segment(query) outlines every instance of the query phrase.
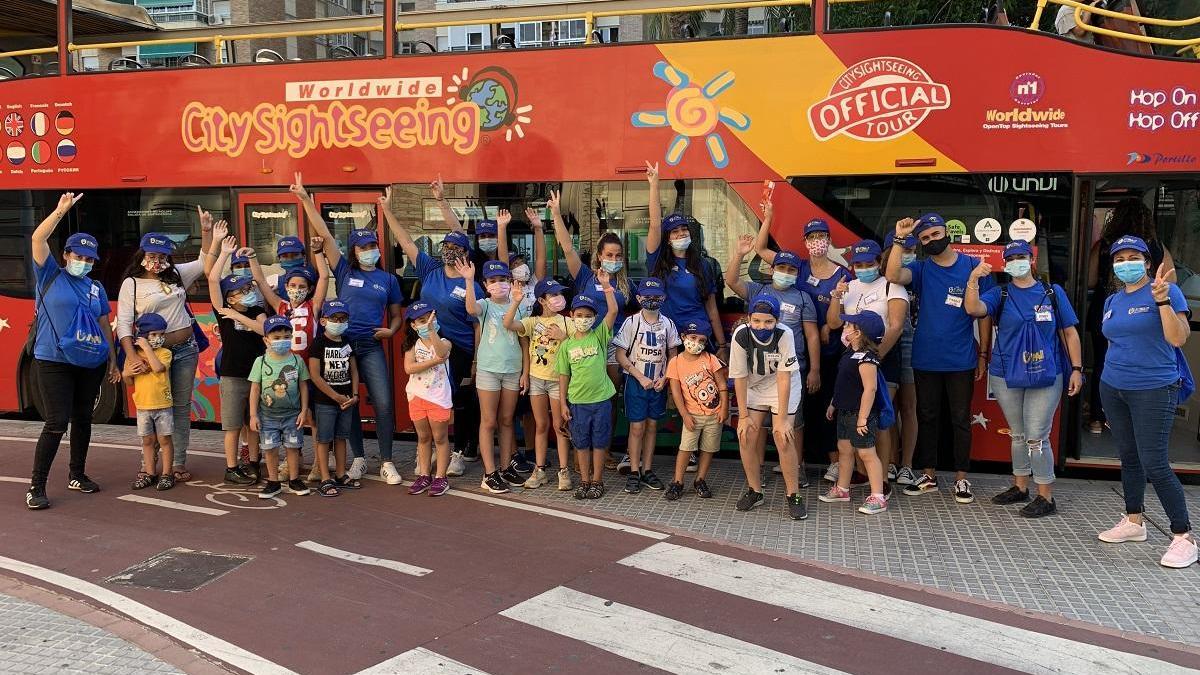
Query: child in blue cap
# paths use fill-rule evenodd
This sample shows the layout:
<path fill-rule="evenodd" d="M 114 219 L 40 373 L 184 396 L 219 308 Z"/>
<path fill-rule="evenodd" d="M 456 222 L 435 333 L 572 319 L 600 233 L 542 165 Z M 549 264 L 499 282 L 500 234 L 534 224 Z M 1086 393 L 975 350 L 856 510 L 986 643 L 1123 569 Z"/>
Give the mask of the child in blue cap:
<path fill-rule="evenodd" d="M 171 351 L 163 347 L 167 323 L 160 314 L 149 312 L 140 316 L 135 322 L 136 335 L 135 344 L 136 353 L 150 366 L 146 372 L 137 373 L 132 368 L 132 362 L 127 362 L 123 375 L 126 386 L 133 390 L 132 398 L 136 411 L 138 433 L 142 441 L 143 465 L 131 487 L 137 491 L 153 485 L 160 491 L 171 489 L 175 482 L 171 469 L 173 457 L 173 403 L 169 369 L 172 358 Z M 156 471 L 156 446 L 161 448 L 162 472 Z"/>
<path fill-rule="evenodd" d="M 254 362 L 249 378 L 251 382 L 250 401 L 250 429 L 260 434 L 260 446 L 266 457 L 268 481 L 258 496 L 266 500 L 280 494 L 282 477 L 278 472 L 279 450 L 282 446 L 286 452 L 289 490 L 295 495 L 307 495 L 310 491 L 303 481 L 298 479 L 304 438 L 303 427 L 308 423 L 309 391 L 307 383 L 310 378 L 306 362 L 291 351 L 293 327 L 287 318 L 277 315 L 264 320 L 262 337 L 268 351 Z"/>
<path fill-rule="evenodd" d="M 341 488 L 356 488 L 360 486 L 359 481 L 348 477 L 346 467 L 346 450 L 352 427 L 354 416 L 359 414 L 358 402 L 359 378 L 356 360 L 352 346 L 344 337 L 349 326 L 350 314 L 348 306 L 338 299 L 323 303 L 320 320 L 323 330 L 312 343 L 308 353 L 308 366 L 313 386 L 313 397 L 316 425 L 315 434 L 316 446 L 314 470 L 319 473 L 321 482 L 317 492 L 322 496 L 336 496 Z M 330 473 L 328 457 L 331 446 L 335 457 L 334 475 Z"/>

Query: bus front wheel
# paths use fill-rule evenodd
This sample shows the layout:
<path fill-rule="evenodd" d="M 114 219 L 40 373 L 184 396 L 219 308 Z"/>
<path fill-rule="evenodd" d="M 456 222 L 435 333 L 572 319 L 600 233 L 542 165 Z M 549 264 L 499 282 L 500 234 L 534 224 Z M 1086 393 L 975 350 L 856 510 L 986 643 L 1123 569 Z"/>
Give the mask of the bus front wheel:
<path fill-rule="evenodd" d="M 123 390 L 120 383 L 115 384 L 108 382 L 106 377 L 101 386 L 100 391 L 93 405 L 92 422 L 99 424 L 111 421 L 120 408 L 123 395 Z M 46 406 L 41 394 L 38 369 L 32 360 L 27 367 L 30 398 L 39 418 L 46 420 Z"/>

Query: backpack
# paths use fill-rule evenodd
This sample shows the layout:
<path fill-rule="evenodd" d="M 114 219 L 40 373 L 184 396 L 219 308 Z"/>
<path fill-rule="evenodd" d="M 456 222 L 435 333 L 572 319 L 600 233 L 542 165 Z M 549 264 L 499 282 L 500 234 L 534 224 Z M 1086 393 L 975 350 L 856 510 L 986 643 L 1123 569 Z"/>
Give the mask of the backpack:
<path fill-rule="evenodd" d="M 878 426 L 881 430 L 888 429 L 894 426 L 896 422 L 895 410 L 889 394 L 888 386 L 883 374 L 882 368 L 877 367 L 877 385 L 876 402 L 879 417 Z"/>
<path fill-rule="evenodd" d="M 1025 359 L 1026 355 L 1043 355 L 1048 348 L 1044 341 L 1035 321 L 1023 320 L 1016 339 L 1017 350 L 1022 358 L 1005 359 L 1005 355 L 1001 352 L 1003 375 L 1007 388 L 1041 388 L 1052 386 L 1061 373 L 1061 363 L 1067 361 L 1060 357 L 1060 368 L 1058 372 L 1052 372 L 1046 369 L 1044 357 L 1037 360 Z M 1043 281 L 1038 280 L 1050 300 L 1053 308 L 1056 327 L 1061 337 L 1061 322 L 1059 318 L 1057 299 L 1053 289 Z M 1010 288 L 1006 285 L 1001 288 L 1001 294 L 996 313 L 996 327 L 998 331 L 1002 314 Z M 1058 349 L 1057 341 L 1053 348 Z"/>
<path fill-rule="evenodd" d="M 108 361 L 110 353 L 108 342 L 108 338 L 91 310 L 91 298 L 81 293 L 73 284 L 69 286 L 81 301 L 66 331 L 61 334 L 57 331 L 52 317 L 47 313 L 47 323 L 54 335 L 56 344 L 59 350 L 70 364 L 81 368 L 94 369 Z M 38 307 L 43 311 L 45 294 L 59 275 L 61 270 L 53 275 L 44 285 L 38 297 Z M 96 288 L 92 280 L 90 288 Z"/>

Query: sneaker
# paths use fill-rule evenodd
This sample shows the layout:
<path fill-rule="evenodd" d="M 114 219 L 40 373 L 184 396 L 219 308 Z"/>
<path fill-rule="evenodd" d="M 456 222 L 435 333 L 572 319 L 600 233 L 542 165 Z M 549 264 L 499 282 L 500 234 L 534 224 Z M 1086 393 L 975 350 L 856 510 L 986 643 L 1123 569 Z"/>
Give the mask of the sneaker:
<path fill-rule="evenodd" d="M 968 504 L 975 501 L 974 495 L 971 491 L 971 485 L 969 481 L 965 479 L 960 479 L 955 482 L 954 491 L 954 496 L 957 503 L 964 504 Z"/>
<path fill-rule="evenodd" d="M 547 480 L 545 469 L 539 467 L 534 470 L 530 476 L 522 485 L 524 489 L 536 489 L 546 484 Z"/>
<path fill-rule="evenodd" d="M 525 451 L 518 451 L 510 463 L 510 468 L 520 474 L 525 475 L 529 475 L 537 468 L 535 463 L 527 458 Z"/>
<path fill-rule="evenodd" d="M 1029 500 L 1029 492 L 1020 490 L 1017 486 L 1013 485 L 1003 492 L 994 496 L 991 500 L 992 504 L 1003 505 L 1008 505 L 1016 503 L 1025 502 Z"/>
<path fill-rule="evenodd" d="M 1176 535 L 1160 561 L 1160 565 L 1171 568 L 1185 568 L 1197 562 L 1198 554 L 1197 544 L 1188 535 Z"/>
<path fill-rule="evenodd" d="M 50 503 L 46 495 L 44 486 L 40 485 L 31 485 L 28 490 L 26 496 L 26 504 L 28 509 L 33 510 L 42 510 L 50 507 Z"/>
<path fill-rule="evenodd" d="M 840 471 L 840 466 L 837 462 L 829 465 L 823 477 L 826 482 L 836 483 L 838 479 Z"/>
<path fill-rule="evenodd" d="M 799 487 L 803 489 L 810 487 L 810 482 L 807 473 L 807 467 L 801 462 L 797 475 Z"/>
<path fill-rule="evenodd" d="M 68 489 L 77 490 L 87 494 L 95 493 L 100 491 L 100 487 L 93 481 L 84 474 L 71 477 L 68 484 Z"/>
<path fill-rule="evenodd" d="M 889 464 L 887 470 L 887 481 L 891 482 L 896 480 L 898 476 L 898 468 L 893 464 Z"/>
<path fill-rule="evenodd" d="M 1020 511 L 1020 515 L 1027 518 L 1037 518 L 1047 516 L 1056 513 L 1056 502 L 1052 499 L 1048 501 L 1039 495 L 1029 504 L 1023 507 Z"/>
<path fill-rule="evenodd" d="M 449 477 L 455 477 L 462 476 L 465 471 L 465 460 L 461 452 L 453 452 L 448 466 L 447 475 Z"/>
<path fill-rule="evenodd" d="M 305 483 L 305 482 L 298 479 L 289 480 L 288 487 L 290 492 L 295 495 L 302 496 L 310 494 L 310 490 Z"/>
<path fill-rule="evenodd" d="M 278 481 L 270 481 L 268 480 L 257 496 L 261 499 L 268 499 L 278 496 L 282 491 L 282 484 Z"/>
<path fill-rule="evenodd" d="M 478 447 L 474 445 L 468 445 L 459 453 L 463 455 L 464 461 L 473 463 L 479 461 L 480 457 L 479 454 Z"/>
<path fill-rule="evenodd" d="M 315 460 L 311 468 L 309 473 L 305 479 L 309 482 L 316 482 L 320 480 L 320 468 L 318 464 L 319 460 Z"/>
<path fill-rule="evenodd" d="M 253 478 L 245 474 L 241 467 L 231 468 L 227 468 L 225 472 L 223 482 L 227 484 L 238 485 L 250 485 L 256 482 Z"/>
<path fill-rule="evenodd" d="M 616 470 L 618 467 L 618 463 L 616 459 L 614 459 L 611 453 L 607 453 L 605 457 L 604 462 L 604 468 L 607 470 Z"/>
<path fill-rule="evenodd" d="M 605 491 L 604 484 L 601 482 L 592 482 L 594 483 L 589 483 L 586 492 L 586 499 L 597 500 L 604 496 Z"/>
<path fill-rule="evenodd" d="M 914 484 L 918 479 L 910 467 L 905 466 L 899 469 L 894 480 L 897 484 L 905 486 Z"/>
<path fill-rule="evenodd" d="M 499 472 L 494 472 L 485 476 L 481 483 L 482 488 L 493 494 L 501 494 L 509 492 L 509 484 L 504 480 Z"/>
<path fill-rule="evenodd" d="M 689 455 L 688 463 L 685 470 L 689 473 L 695 473 L 698 469 L 698 463 L 697 456 L 695 452 L 694 452 Z"/>
<path fill-rule="evenodd" d="M 780 464 L 776 464 L 772 467 L 771 472 L 774 474 L 778 474 L 776 475 L 782 474 L 782 468 Z"/>
<path fill-rule="evenodd" d="M 666 487 L 659 477 L 651 470 L 641 472 L 640 476 L 640 480 L 642 484 L 653 490 L 662 490 Z"/>
<path fill-rule="evenodd" d="M 819 500 L 826 503 L 850 502 L 850 494 L 849 490 L 841 488 L 837 485 L 833 484 L 826 493 L 819 496 Z"/>
<path fill-rule="evenodd" d="M 261 478 L 261 473 L 259 469 L 259 462 L 255 461 L 251 462 L 238 464 L 237 471 L 244 477 L 248 478 L 251 482 L 251 484 L 255 484 L 259 482 Z"/>
<path fill-rule="evenodd" d="M 437 477 L 432 480 L 428 492 L 431 497 L 441 496 L 447 493 L 450 489 L 450 485 L 448 481 L 445 477 Z"/>
<path fill-rule="evenodd" d="M 575 500 L 583 500 L 587 498 L 588 484 L 587 482 L 580 482 L 575 490 L 574 495 Z"/>
<path fill-rule="evenodd" d="M 421 475 L 414 480 L 408 492 L 411 495 L 417 495 L 424 492 L 430 488 L 432 481 L 430 477 L 431 476 Z"/>
<path fill-rule="evenodd" d="M 617 465 L 617 470 L 620 475 L 629 475 L 631 471 L 631 461 L 629 455 L 625 453 Z"/>
<path fill-rule="evenodd" d="M 1089 433 L 1098 435 L 1103 433 L 1104 423 L 1097 421 L 1088 422 L 1087 429 Z"/>
<path fill-rule="evenodd" d="M 938 491 L 937 477 L 932 477 L 922 473 L 916 480 L 904 488 L 903 493 L 910 496 L 917 496 L 931 492 Z"/>
<path fill-rule="evenodd" d="M 637 475 L 631 474 L 626 477 L 626 485 L 624 489 L 625 493 L 634 494 L 640 493 L 642 485 L 640 478 Z"/>
<path fill-rule="evenodd" d="M 884 482 L 883 487 L 883 497 L 885 501 L 889 501 L 893 493 L 893 488 L 892 483 L 888 482 Z"/>
<path fill-rule="evenodd" d="M 698 479 L 693 483 L 693 488 L 699 497 L 707 499 L 713 497 L 713 493 L 704 479 Z"/>
<path fill-rule="evenodd" d="M 286 460 L 279 462 L 277 469 L 278 473 L 277 474 L 282 482 L 290 477 L 288 465 Z"/>
<path fill-rule="evenodd" d="M 525 478 L 513 468 L 511 465 L 498 475 L 507 483 L 512 486 L 523 485 Z"/>
<path fill-rule="evenodd" d="M 366 465 L 365 458 L 361 457 L 355 457 L 347 471 L 347 475 L 354 480 L 361 480 L 365 474 L 366 470 Z"/>
<path fill-rule="evenodd" d="M 738 499 L 735 506 L 736 510 L 744 512 L 749 511 L 763 503 L 765 499 L 763 494 L 747 487 L 747 491 Z"/>
<path fill-rule="evenodd" d="M 665 499 L 669 501 L 676 501 L 681 499 L 683 492 L 683 484 L 679 482 L 671 482 L 667 488 L 664 494 Z"/>
<path fill-rule="evenodd" d="M 856 487 L 860 487 L 865 485 L 869 485 L 869 477 L 857 471 L 853 471 L 850 483 L 850 488 Z"/>
<path fill-rule="evenodd" d="M 570 491 L 573 486 L 573 481 L 569 469 L 564 467 L 557 472 L 558 485 L 557 489 L 560 491 Z"/>
<path fill-rule="evenodd" d="M 786 499 L 788 506 L 788 513 L 791 519 L 796 520 L 802 520 L 807 519 L 808 515 L 804 499 L 800 494 L 787 495 Z"/>
<path fill-rule="evenodd" d="M 1123 516 L 1120 522 L 1112 528 L 1097 535 L 1100 540 L 1108 543 L 1143 542 L 1147 540 L 1147 531 L 1144 523 L 1140 524 L 1136 524 L 1129 520 L 1127 516 Z"/>
<path fill-rule="evenodd" d="M 878 495 L 870 495 L 858 509 L 859 512 L 869 515 L 873 515 L 881 513 L 887 510 L 888 506 L 887 501 Z"/>
<path fill-rule="evenodd" d="M 402 483 L 402 477 L 392 461 L 387 461 L 382 463 L 380 471 L 381 478 L 389 485 L 398 485 Z"/>

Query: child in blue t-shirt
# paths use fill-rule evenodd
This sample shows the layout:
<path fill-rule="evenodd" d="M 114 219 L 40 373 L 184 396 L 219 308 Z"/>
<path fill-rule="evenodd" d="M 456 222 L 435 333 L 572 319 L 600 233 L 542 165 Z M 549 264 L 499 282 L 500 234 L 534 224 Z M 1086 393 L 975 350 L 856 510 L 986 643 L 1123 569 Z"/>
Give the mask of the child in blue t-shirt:
<path fill-rule="evenodd" d="M 260 434 L 260 447 L 265 454 L 268 480 L 258 497 L 268 499 L 280 494 L 282 487 L 278 470 L 279 448 L 284 447 L 287 457 L 289 490 L 296 495 L 307 495 L 311 491 L 299 477 L 304 436 L 303 427 L 308 424 L 309 390 L 307 383 L 310 378 L 306 362 L 291 350 L 293 327 L 286 317 L 276 315 L 269 318 L 263 323 L 264 339 L 268 352 L 254 361 L 250 375 L 250 429 Z"/>

